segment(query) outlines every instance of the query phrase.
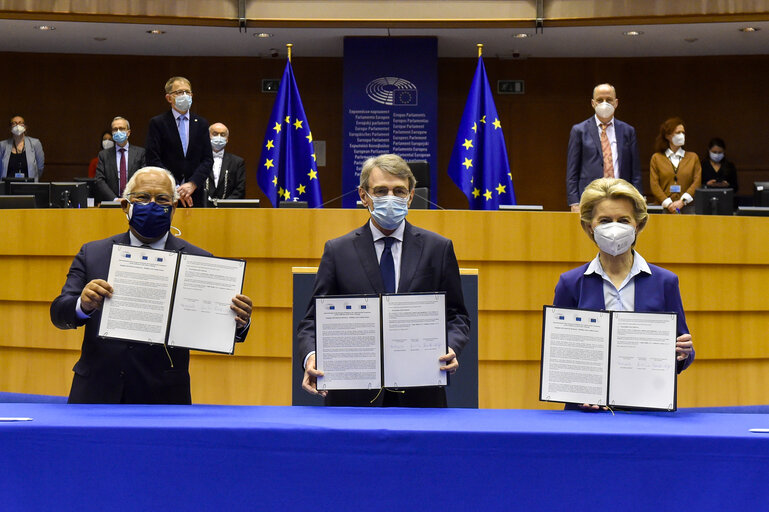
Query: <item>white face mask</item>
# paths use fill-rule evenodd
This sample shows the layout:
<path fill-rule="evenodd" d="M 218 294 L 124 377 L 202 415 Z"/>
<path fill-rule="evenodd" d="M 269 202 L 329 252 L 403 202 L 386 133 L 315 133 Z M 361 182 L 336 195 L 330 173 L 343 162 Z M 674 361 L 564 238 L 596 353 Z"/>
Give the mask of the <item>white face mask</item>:
<path fill-rule="evenodd" d="M 600 224 L 593 229 L 594 239 L 600 250 L 610 255 L 615 256 L 625 253 L 631 248 L 635 240 L 636 233 L 635 229 L 632 225 L 615 222 L 610 223 Z"/>
<path fill-rule="evenodd" d="M 612 117 L 615 111 L 614 106 L 610 103 L 606 101 L 602 102 L 597 102 L 595 109 L 596 114 L 601 118 L 606 119 Z"/>
<path fill-rule="evenodd" d="M 102 145 L 103 149 L 109 149 L 115 146 L 113 141 L 108 139 L 104 139 L 103 141 L 102 139 Z"/>
<path fill-rule="evenodd" d="M 11 128 L 12 135 L 19 136 L 25 133 L 25 126 L 21 125 L 16 125 Z"/>
<path fill-rule="evenodd" d="M 717 163 L 721 161 L 724 157 L 724 153 L 719 153 L 709 152 L 709 154 L 710 160 Z"/>
<path fill-rule="evenodd" d="M 220 151 L 227 145 L 227 140 L 224 136 L 218 135 L 210 138 L 212 147 L 216 152 Z"/>
<path fill-rule="evenodd" d="M 683 146 L 685 143 L 685 134 L 683 133 L 678 133 L 673 136 L 671 141 L 673 145 L 678 146 Z"/>

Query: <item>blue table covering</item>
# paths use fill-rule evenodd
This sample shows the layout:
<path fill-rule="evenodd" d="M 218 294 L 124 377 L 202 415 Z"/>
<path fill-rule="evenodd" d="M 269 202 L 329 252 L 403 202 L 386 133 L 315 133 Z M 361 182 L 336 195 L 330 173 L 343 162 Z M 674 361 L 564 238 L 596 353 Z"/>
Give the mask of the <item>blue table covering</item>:
<path fill-rule="evenodd" d="M 179 406 L 136 406 L 0 403 L 0 417 L 32 417 L 32 421 L 0 422 L 0 510 L 459 510 L 769 510 L 769 434 L 750 433 L 750 428 L 769 428 L 768 414 L 664 413 L 585 413 L 574 411 L 432 409 L 428 410 L 301 407 Z"/>

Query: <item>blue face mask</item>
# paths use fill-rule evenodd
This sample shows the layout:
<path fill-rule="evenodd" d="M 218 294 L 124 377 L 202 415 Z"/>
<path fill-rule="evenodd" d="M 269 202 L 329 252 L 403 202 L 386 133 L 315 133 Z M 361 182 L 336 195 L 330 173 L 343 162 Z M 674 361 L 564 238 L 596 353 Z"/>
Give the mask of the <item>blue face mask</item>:
<path fill-rule="evenodd" d="M 709 152 L 709 156 L 712 161 L 717 163 L 721 161 L 724 157 L 724 153 L 719 153 Z"/>
<path fill-rule="evenodd" d="M 191 106 L 192 102 L 192 96 L 187 94 L 181 94 L 183 95 L 176 96 L 174 101 L 176 107 L 178 111 L 183 112 L 187 112 Z"/>
<path fill-rule="evenodd" d="M 126 141 L 128 137 L 127 132 L 120 130 L 113 132 L 113 141 L 118 144 L 122 144 Z"/>
<path fill-rule="evenodd" d="M 141 236 L 149 240 L 157 239 L 161 237 L 170 230 L 172 207 L 160 205 L 153 201 L 146 204 L 136 202 L 131 204 L 128 215 L 129 221 L 129 225 Z"/>
<path fill-rule="evenodd" d="M 374 210 L 370 212 L 371 216 L 376 222 L 380 226 L 385 229 L 390 230 L 397 228 L 400 223 L 404 220 L 408 212 L 408 198 L 401 198 L 391 195 L 380 197 L 373 197 L 366 193 L 372 201 L 374 206 Z"/>

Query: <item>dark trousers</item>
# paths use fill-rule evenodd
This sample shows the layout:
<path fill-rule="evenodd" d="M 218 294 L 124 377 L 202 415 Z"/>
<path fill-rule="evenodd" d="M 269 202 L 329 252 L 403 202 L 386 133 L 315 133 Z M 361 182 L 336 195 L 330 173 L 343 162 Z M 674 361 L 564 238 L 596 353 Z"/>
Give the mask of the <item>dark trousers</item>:
<path fill-rule="evenodd" d="M 425 387 L 405 388 L 397 390 L 384 389 L 380 390 L 342 390 L 330 391 L 325 399 L 325 405 L 330 406 L 382 407 L 412 407 L 435 408 L 446 408 L 447 404 L 445 388 L 436 386 Z"/>

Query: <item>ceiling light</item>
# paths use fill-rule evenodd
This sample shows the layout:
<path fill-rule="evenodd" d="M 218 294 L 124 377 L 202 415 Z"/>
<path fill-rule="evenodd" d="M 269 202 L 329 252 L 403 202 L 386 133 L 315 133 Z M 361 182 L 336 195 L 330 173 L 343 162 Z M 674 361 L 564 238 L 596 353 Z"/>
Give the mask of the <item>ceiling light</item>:
<path fill-rule="evenodd" d="M 158 29 L 154 29 L 153 30 L 149 30 L 145 31 L 149 34 L 154 35 L 161 35 L 166 33 L 166 31 Z"/>
<path fill-rule="evenodd" d="M 93 38 L 95 41 L 102 42 L 107 40 L 107 38 L 105 37 L 95 37 Z"/>
<path fill-rule="evenodd" d="M 261 33 L 256 33 L 255 32 L 254 37 L 261 38 L 268 38 L 273 37 L 273 34 L 272 33 L 260 32 Z"/>
<path fill-rule="evenodd" d="M 760 30 L 760 28 L 758 27 L 744 27 L 739 29 L 741 32 L 748 33 L 756 32 Z"/>
<path fill-rule="evenodd" d="M 36 26 L 33 28 L 43 31 L 51 31 L 55 30 L 55 27 L 51 25 L 38 25 L 40 26 Z"/>
<path fill-rule="evenodd" d="M 514 36 L 512 37 L 520 39 L 524 39 L 529 37 L 529 34 L 525 33 L 517 33 L 512 35 Z"/>
<path fill-rule="evenodd" d="M 684 41 L 688 43 L 693 43 L 699 40 L 697 39 L 699 38 L 692 37 L 690 38 L 685 38 Z"/>
<path fill-rule="evenodd" d="M 623 35 L 631 37 L 639 36 L 645 34 L 643 33 L 645 32 L 641 31 L 632 30 L 630 31 L 623 32 Z"/>

